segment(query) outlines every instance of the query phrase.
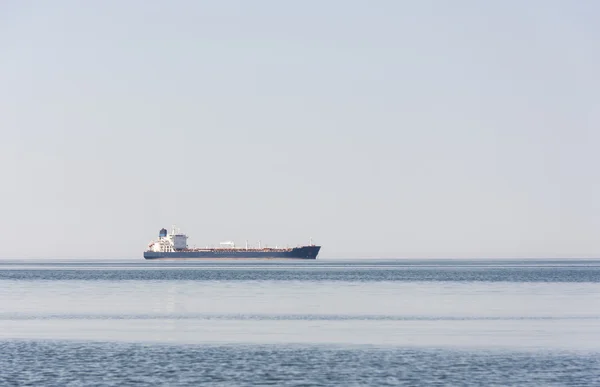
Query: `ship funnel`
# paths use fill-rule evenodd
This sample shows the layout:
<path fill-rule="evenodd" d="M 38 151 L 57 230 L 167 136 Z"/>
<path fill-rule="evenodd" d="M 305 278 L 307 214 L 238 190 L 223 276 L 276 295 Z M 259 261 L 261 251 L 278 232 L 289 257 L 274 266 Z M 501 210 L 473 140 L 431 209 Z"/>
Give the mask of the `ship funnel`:
<path fill-rule="evenodd" d="M 159 232 L 159 237 L 166 237 L 167 235 L 167 230 L 164 228 L 162 228 Z"/>

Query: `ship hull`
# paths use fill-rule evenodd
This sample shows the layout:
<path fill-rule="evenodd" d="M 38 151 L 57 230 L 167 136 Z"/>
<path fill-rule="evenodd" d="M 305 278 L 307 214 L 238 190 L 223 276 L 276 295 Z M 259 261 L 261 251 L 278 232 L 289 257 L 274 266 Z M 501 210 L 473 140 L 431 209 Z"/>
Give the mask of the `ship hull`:
<path fill-rule="evenodd" d="M 252 250 L 244 250 L 242 249 L 233 251 L 229 250 L 223 250 L 215 249 L 211 250 L 191 251 L 159 252 L 148 251 L 144 252 L 144 258 L 149 260 L 164 259 L 236 259 L 240 258 L 249 259 L 261 259 L 265 258 L 282 259 L 316 259 L 321 246 L 303 246 L 284 251 Z"/>

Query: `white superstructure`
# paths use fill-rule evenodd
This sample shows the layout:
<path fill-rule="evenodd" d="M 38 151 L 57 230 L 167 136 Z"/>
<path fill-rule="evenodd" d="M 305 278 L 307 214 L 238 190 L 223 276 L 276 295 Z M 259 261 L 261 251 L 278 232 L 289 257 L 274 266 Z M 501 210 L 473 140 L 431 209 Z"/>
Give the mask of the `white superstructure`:
<path fill-rule="evenodd" d="M 169 234 L 165 228 L 160 230 L 158 240 L 152 241 L 148 246 L 148 251 L 159 252 L 172 252 L 187 249 L 187 235 L 181 233 L 179 229 L 176 229 L 174 225 L 171 231 Z"/>

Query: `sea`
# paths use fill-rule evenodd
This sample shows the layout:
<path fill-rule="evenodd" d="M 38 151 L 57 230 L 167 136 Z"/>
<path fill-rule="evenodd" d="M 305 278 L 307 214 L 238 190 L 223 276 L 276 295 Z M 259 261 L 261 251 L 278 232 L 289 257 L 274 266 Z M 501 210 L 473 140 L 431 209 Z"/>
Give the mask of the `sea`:
<path fill-rule="evenodd" d="M 100 260 L 4 260 L 0 261 L 0 386 L 465 386 L 600 386 L 600 259 L 471 260 L 442 259 L 412 260 L 346 260 L 286 261 L 276 260 L 184 261 Z"/>

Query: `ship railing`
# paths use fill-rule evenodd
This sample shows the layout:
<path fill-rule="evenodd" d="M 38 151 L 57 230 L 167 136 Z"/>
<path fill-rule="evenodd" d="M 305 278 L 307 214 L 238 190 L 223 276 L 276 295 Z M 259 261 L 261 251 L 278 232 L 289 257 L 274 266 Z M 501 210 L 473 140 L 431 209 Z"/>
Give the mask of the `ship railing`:
<path fill-rule="evenodd" d="M 204 251 L 208 252 L 212 251 L 227 252 L 242 252 L 246 251 L 255 252 L 267 252 L 272 251 L 276 252 L 287 251 L 292 251 L 294 248 L 224 248 L 217 247 L 213 248 L 189 248 L 181 250 L 183 251 Z"/>

